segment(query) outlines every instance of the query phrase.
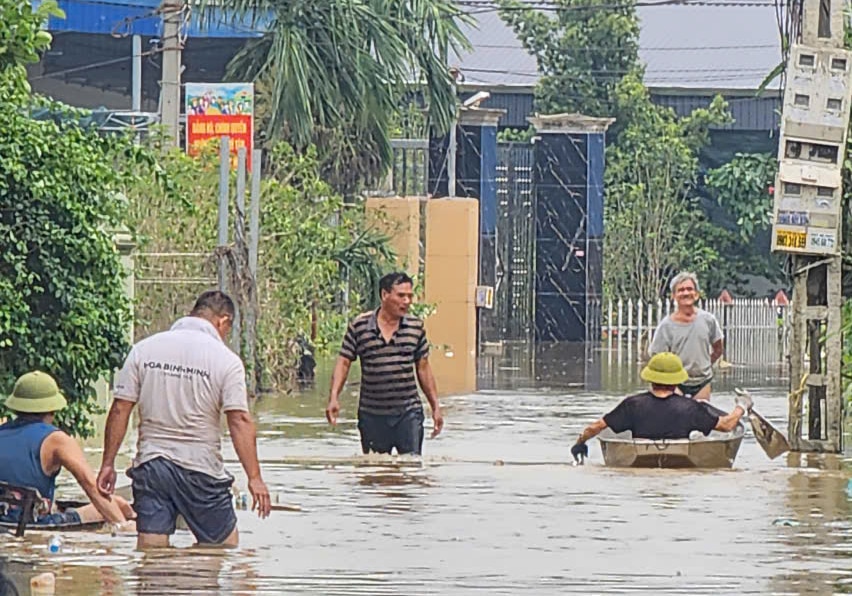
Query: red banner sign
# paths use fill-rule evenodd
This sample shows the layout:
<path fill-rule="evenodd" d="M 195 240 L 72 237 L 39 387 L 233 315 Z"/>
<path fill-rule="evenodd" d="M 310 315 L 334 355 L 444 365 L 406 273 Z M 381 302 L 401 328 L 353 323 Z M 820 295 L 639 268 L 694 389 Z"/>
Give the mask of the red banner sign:
<path fill-rule="evenodd" d="M 198 115 L 188 114 L 187 119 L 187 146 L 189 155 L 197 155 L 205 144 L 225 136 L 230 137 L 229 146 L 232 157 L 232 164 L 236 164 L 237 149 L 244 147 L 247 153 L 247 169 L 251 170 L 252 136 L 252 115 Z"/>
<path fill-rule="evenodd" d="M 245 147 L 247 154 L 247 169 L 251 170 L 251 157 L 253 145 L 253 85 L 249 83 L 187 83 L 185 87 L 186 143 L 188 155 L 197 155 L 203 146 L 214 140 L 229 137 L 229 147 L 232 158 L 232 167 L 236 167 L 238 148 Z"/>

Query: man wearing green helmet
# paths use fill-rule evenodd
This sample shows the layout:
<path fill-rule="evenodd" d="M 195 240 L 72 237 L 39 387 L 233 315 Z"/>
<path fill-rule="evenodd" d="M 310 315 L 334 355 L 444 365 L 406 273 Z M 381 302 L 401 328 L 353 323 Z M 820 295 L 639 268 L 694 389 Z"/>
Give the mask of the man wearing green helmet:
<path fill-rule="evenodd" d="M 687 439 L 692 431 L 699 431 L 707 436 L 713 429 L 728 433 L 735 428 L 740 419 L 752 406 L 751 399 L 746 395 L 737 395 L 736 405 L 732 412 L 723 416 L 714 415 L 700 402 L 676 393 L 678 386 L 687 380 L 688 375 L 679 356 L 669 352 L 662 352 L 653 356 L 641 372 L 640 377 L 651 384 L 650 390 L 626 398 L 610 412 L 584 429 L 570 451 L 576 460 L 589 454 L 586 442 L 608 427 L 617 433 L 630 430 L 634 439 Z"/>
<path fill-rule="evenodd" d="M 12 392 L 5 400 L 4 406 L 14 414 L 14 419 L 0 426 L 0 481 L 14 486 L 37 489 L 44 500 L 38 515 L 31 525 L 73 525 L 107 520 L 125 530 L 133 529 L 127 521 L 136 517 L 134 511 L 125 500 L 117 496 L 110 498 L 103 497 L 97 487 L 95 474 L 87 462 L 81 448 L 73 438 L 53 425 L 55 413 L 66 407 L 67 402 L 53 378 L 44 372 L 34 371 L 19 377 Z M 72 474 L 91 501 L 89 505 L 59 513 L 53 509 L 56 478 L 63 467 Z M 15 523 L 20 519 L 21 509 L 10 508 L 4 513 L 0 509 L 0 522 Z"/>

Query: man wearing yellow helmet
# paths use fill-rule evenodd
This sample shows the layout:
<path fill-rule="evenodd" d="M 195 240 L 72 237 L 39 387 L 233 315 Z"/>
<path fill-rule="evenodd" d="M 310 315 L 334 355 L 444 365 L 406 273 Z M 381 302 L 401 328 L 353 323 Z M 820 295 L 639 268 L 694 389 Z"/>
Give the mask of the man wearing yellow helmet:
<path fill-rule="evenodd" d="M 126 500 L 119 497 L 106 498 L 98 491 L 95 474 L 87 462 L 81 448 L 73 438 L 53 425 L 55 413 L 68 405 L 54 379 L 44 372 L 33 371 L 18 378 L 12 393 L 6 399 L 3 405 L 15 415 L 14 419 L 0 426 L 0 481 L 14 486 L 37 489 L 45 501 L 42 508 L 45 512 L 29 523 L 33 525 L 73 525 L 106 520 L 128 530 L 133 529 L 125 523 L 136 516 Z M 91 501 L 89 505 L 59 513 L 52 510 L 56 479 L 62 467 L 72 474 Z M 3 514 L 0 510 L 0 521 L 14 523 L 20 519 L 21 509 L 11 508 Z"/>
<path fill-rule="evenodd" d="M 722 416 L 714 415 L 700 402 L 676 393 L 678 386 L 687 380 L 688 375 L 680 358 L 675 353 L 663 352 L 653 356 L 641 372 L 640 377 L 651 384 L 650 390 L 626 398 L 610 412 L 584 429 L 570 451 L 575 459 L 589 454 L 586 442 L 608 427 L 617 433 L 630 430 L 635 439 L 687 439 L 692 431 L 699 431 L 707 436 L 712 430 L 728 432 L 734 429 L 742 416 L 752 407 L 751 399 L 746 395 L 737 395 L 736 406 L 731 413 Z"/>

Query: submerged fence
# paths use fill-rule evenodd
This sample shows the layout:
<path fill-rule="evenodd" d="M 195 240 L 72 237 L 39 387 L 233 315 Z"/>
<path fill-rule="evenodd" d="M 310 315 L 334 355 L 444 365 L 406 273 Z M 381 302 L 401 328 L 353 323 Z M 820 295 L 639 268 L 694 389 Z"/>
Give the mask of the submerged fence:
<path fill-rule="evenodd" d="M 700 301 L 700 307 L 714 315 L 722 328 L 725 338 L 724 360 L 739 364 L 768 364 L 785 361 L 788 354 L 791 307 L 762 299 L 737 299 L 732 302 L 725 302 L 714 299 Z M 671 300 L 660 300 L 653 302 L 628 300 L 609 300 L 590 304 L 589 321 L 600 328 L 600 339 L 605 349 L 635 353 L 641 358 L 647 351 L 658 323 L 675 309 Z"/>

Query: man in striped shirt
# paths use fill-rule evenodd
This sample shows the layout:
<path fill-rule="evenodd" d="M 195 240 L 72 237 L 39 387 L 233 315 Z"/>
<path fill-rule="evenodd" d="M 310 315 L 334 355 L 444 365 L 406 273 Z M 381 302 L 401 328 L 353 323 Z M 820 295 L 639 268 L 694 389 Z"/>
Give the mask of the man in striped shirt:
<path fill-rule="evenodd" d="M 381 306 L 377 310 L 359 315 L 349 324 L 332 377 L 331 390 L 326 413 L 329 423 L 336 425 L 340 409 L 339 396 L 353 361 L 360 357 L 362 375 L 358 414 L 358 424 L 363 452 L 390 453 L 395 447 L 398 454 L 422 454 L 424 412 L 417 385 L 418 381 L 431 407 L 434 426 L 432 437 L 439 434 L 443 426 L 443 418 L 437 395 L 436 383 L 428 360 L 429 348 L 422 319 L 407 314 L 413 299 L 412 279 L 406 273 L 390 273 L 380 280 Z"/>

